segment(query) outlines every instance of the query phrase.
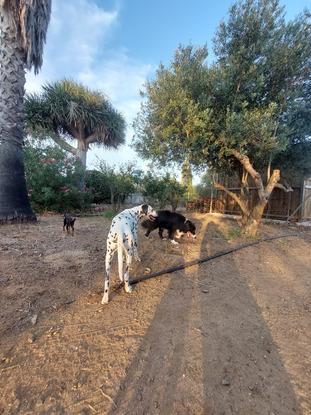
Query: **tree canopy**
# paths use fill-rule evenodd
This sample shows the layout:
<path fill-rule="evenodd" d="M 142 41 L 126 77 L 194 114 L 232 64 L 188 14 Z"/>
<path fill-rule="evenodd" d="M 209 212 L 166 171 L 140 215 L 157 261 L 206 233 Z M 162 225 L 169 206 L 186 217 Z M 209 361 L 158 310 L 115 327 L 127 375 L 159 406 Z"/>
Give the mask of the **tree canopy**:
<path fill-rule="evenodd" d="M 182 163 L 188 154 L 192 164 L 199 166 L 210 165 L 217 169 L 238 168 L 240 163 L 232 153 L 232 148 L 251 157 L 256 168 L 260 168 L 282 151 L 289 150 L 293 142 L 303 142 L 310 152 L 310 122 L 310 102 L 309 98 L 311 45 L 309 13 L 305 12 L 287 24 L 284 18 L 284 10 L 277 1 L 271 0 L 259 1 L 248 0 L 236 3 L 230 10 L 228 21 L 221 23 L 214 39 L 215 62 L 210 66 L 206 65 L 207 47 L 179 46 L 170 65 L 166 69 L 162 64 L 158 69 L 155 80 L 148 82 L 145 88 L 145 101 L 135 123 L 135 146 L 141 156 L 164 164 L 171 161 Z M 298 112 L 301 116 L 300 125 L 295 117 Z"/>
<path fill-rule="evenodd" d="M 230 7 L 228 20 L 220 23 L 214 39 L 215 62 L 209 67 L 206 62 L 207 47 L 179 46 L 169 67 L 159 66 L 155 79 L 146 83 L 144 94 L 145 100 L 134 125 L 136 134 L 134 140 L 135 147 L 142 157 L 151 159 L 159 164 L 174 162 L 181 164 L 187 157 L 192 165 L 202 168 L 210 167 L 217 171 L 239 175 L 242 189 L 240 198 L 218 183 L 218 187 L 230 194 L 238 202 L 246 221 L 253 222 L 255 232 L 268 199 L 275 186 L 290 190 L 279 183 L 283 159 L 294 160 L 300 175 L 311 174 L 310 163 L 305 161 L 311 157 L 310 88 L 311 80 L 311 35 L 310 14 L 307 10 L 291 22 L 286 22 L 283 9 L 277 0 L 242 0 Z M 250 180 L 257 187 L 259 203 L 251 212 L 248 207 L 247 196 L 244 190 L 248 188 Z"/>
<path fill-rule="evenodd" d="M 124 143 L 125 139 L 125 122 L 123 117 L 111 104 L 107 97 L 102 93 L 98 91 L 93 91 L 83 85 L 70 80 L 63 80 L 54 83 L 44 85 L 42 94 L 31 94 L 27 96 L 25 101 L 26 115 L 26 121 L 28 132 L 35 135 L 44 138 L 50 137 L 64 149 L 79 157 L 84 167 L 86 164 L 86 154 L 89 147 L 92 144 L 102 145 L 106 147 L 115 148 Z M 73 147 L 68 141 L 77 140 L 77 147 Z"/>

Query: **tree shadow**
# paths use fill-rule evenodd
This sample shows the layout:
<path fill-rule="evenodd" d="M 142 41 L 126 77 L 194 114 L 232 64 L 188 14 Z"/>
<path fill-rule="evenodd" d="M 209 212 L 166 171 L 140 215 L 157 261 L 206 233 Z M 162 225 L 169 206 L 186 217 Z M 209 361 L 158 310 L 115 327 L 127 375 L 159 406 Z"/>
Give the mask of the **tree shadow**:
<path fill-rule="evenodd" d="M 158 305 L 153 318 L 139 348 L 130 365 L 114 399 L 115 405 L 111 406 L 109 414 L 234 414 L 284 414 L 289 415 L 299 413 L 299 407 L 292 385 L 274 341 L 250 290 L 246 283 L 241 277 L 232 257 L 229 255 L 198 267 L 192 267 L 174 274 Z M 218 232 L 218 224 L 210 222 L 205 230 L 200 249 L 200 256 L 212 253 L 209 235 Z"/>
<path fill-rule="evenodd" d="M 204 413 L 211 414 L 262 414 L 266 413 L 285 414 L 295 414 L 299 412 L 298 403 L 289 378 L 269 329 L 249 288 L 241 276 L 232 256 L 228 255 L 219 261 L 215 261 L 211 264 L 203 265 L 199 280 L 209 292 L 207 296 L 202 290 L 199 294 L 202 326 L 203 373 L 204 401 Z M 201 245 L 201 252 L 204 252 L 209 233 L 219 227 L 216 223 L 210 223 Z"/>
<path fill-rule="evenodd" d="M 135 414 L 147 414 L 164 412 L 172 414 L 174 411 L 172 398 L 176 392 L 178 381 L 183 375 L 183 369 L 186 341 L 186 337 L 190 329 L 190 315 L 193 299 L 192 290 L 194 285 L 189 279 L 187 291 L 181 292 L 180 280 L 185 277 L 185 272 L 178 272 L 171 280 L 155 312 L 153 319 L 135 356 L 127 370 L 127 374 L 121 385 L 115 400 L 116 407 L 112 407 L 110 413 Z M 176 301 L 176 295 L 179 296 L 180 301 Z"/>

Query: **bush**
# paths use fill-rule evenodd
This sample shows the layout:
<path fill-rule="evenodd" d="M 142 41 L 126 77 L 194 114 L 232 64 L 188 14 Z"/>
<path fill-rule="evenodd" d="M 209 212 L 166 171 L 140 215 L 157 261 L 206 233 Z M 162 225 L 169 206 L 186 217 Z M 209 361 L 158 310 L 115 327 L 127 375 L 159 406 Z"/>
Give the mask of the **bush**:
<path fill-rule="evenodd" d="M 148 172 L 143 179 L 143 195 L 145 196 L 149 203 L 161 209 L 167 205 L 171 205 L 173 211 L 175 211 L 179 203 L 185 199 L 186 191 L 187 191 L 186 187 L 182 185 L 178 182 L 176 178 L 167 173 L 164 177 L 157 176 L 153 173 Z"/>
<path fill-rule="evenodd" d="M 86 171 L 86 187 L 88 191 L 92 195 L 94 203 L 110 203 L 111 199 L 111 194 L 109 184 L 106 176 L 102 172 L 95 170 Z"/>
<path fill-rule="evenodd" d="M 92 195 L 88 192 L 82 192 L 78 189 L 78 185 L 81 180 L 82 172 L 80 163 L 75 157 L 67 155 L 65 151 L 53 145 L 42 148 L 37 142 L 33 141 L 26 143 L 25 150 L 25 168 L 27 184 L 31 203 L 35 211 L 41 211 L 48 210 L 61 212 L 73 210 L 82 210 L 88 208 L 92 200 Z"/>
<path fill-rule="evenodd" d="M 134 164 L 129 163 L 122 165 L 117 168 L 114 166 L 110 166 L 104 161 L 99 161 L 98 166 L 99 172 L 99 176 L 102 183 L 106 183 L 109 189 L 110 198 L 110 202 L 112 206 L 115 211 L 119 210 L 121 205 L 125 201 L 126 197 L 133 193 L 137 188 L 139 184 L 139 179 L 136 174 L 137 170 L 134 170 Z"/>

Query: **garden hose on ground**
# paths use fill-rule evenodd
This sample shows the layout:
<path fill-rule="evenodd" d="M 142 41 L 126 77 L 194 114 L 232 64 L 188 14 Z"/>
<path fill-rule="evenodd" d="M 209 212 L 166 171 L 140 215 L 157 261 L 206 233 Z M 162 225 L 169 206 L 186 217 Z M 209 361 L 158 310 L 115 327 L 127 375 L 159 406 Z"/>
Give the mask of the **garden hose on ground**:
<path fill-rule="evenodd" d="M 163 275 L 168 274 L 196 265 L 213 260 L 214 259 L 221 257 L 240 250 L 249 247 L 260 244 L 260 243 L 288 237 L 296 237 L 300 235 L 297 233 L 295 234 L 285 234 L 277 236 L 269 237 L 249 243 L 240 245 L 227 250 L 221 251 L 213 255 L 191 261 L 172 267 L 156 272 L 152 273 L 148 275 L 143 275 L 135 278 L 131 280 L 131 284 L 136 284 L 143 281 Z"/>

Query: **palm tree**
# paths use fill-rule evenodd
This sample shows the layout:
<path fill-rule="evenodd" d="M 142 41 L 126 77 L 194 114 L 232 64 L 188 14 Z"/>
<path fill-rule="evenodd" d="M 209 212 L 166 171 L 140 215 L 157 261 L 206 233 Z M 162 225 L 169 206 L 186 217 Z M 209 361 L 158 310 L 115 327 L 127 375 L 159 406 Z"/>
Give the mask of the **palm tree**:
<path fill-rule="evenodd" d="M 25 70 L 33 67 L 36 74 L 42 65 L 42 56 L 51 10 L 51 0 L 34 1 L 30 0 L 0 0 L 0 223 L 11 221 L 33 221 L 37 219 L 30 206 L 27 192 L 24 172 L 23 149 L 23 135 L 24 107 L 23 103 L 25 79 Z"/>
<path fill-rule="evenodd" d="M 54 83 L 44 85 L 42 94 L 32 94 L 27 96 L 25 102 L 27 127 L 30 134 L 34 134 L 43 138 L 51 137 L 57 144 L 77 157 L 81 162 L 84 173 L 86 168 L 86 162 L 87 152 L 91 144 L 100 145 L 109 148 L 115 148 L 124 143 L 125 137 L 125 122 L 121 114 L 115 109 L 112 106 L 108 99 L 100 92 L 91 90 L 83 85 L 70 80 L 62 80 Z M 84 177 L 80 185 L 82 191 L 84 187 Z M 69 144 L 72 140 L 76 141 L 76 146 Z"/>

